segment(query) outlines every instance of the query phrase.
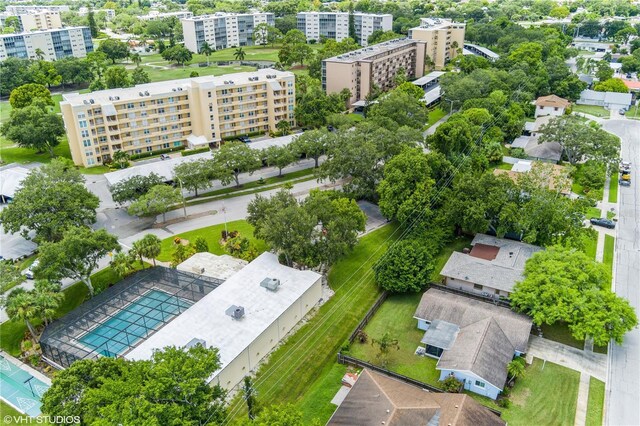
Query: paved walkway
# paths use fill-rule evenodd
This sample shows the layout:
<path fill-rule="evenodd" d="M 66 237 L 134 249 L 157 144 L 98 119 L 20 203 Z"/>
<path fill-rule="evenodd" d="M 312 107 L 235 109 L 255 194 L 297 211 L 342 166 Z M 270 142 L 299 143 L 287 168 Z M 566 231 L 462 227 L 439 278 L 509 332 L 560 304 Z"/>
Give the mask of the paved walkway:
<path fill-rule="evenodd" d="M 542 359 L 592 376 L 602 381 L 606 381 L 607 373 L 607 355 L 592 352 L 588 352 L 546 339 L 537 336 L 531 335 L 529 341 L 529 349 L 527 355 Z"/>
<path fill-rule="evenodd" d="M 587 373 L 582 372 L 580 376 L 580 381 L 579 386 L 577 403 L 576 412 L 574 423 L 575 426 L 584 426 L 586 423 L 586 419 L 588 403 L 589 385 L 590 381 L 590 377 Z"/>

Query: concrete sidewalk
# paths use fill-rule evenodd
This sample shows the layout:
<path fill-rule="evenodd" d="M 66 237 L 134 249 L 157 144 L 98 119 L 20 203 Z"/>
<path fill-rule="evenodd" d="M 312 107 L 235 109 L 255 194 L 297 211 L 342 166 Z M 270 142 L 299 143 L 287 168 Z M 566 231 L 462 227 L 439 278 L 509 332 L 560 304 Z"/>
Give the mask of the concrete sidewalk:
<path fill-rule="evenodd" d="M 531 335 L 529 341 L 529 347 L 527 355 L 542 359 L 592 376 L 604 382 L 607 376 L 607 355 L 585 351 L 556 342 L 536 336 Z"/>
<path fill-rule="evenodd" d="M 583 426 L 586 424 L 586 420 L 588 404 L 589 387 L 590 381 L 590 377 L 587 373 L 582 372 L 580 376 L 580 380 L 577 400 L 576 413 L 574 421 L 574 426 Z"/>

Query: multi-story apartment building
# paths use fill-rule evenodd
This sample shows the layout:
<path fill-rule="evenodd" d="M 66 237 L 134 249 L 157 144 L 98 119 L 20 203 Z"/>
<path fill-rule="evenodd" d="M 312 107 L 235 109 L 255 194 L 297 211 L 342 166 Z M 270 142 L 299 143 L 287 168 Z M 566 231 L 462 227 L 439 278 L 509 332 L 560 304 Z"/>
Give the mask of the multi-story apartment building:
<path fill-rule="evenodd" d="M 136 154 L 186 146 L 190 148 L 217 146 L 221 140 L 258 132 L 275 131 L 277 123 L 284 120 L 294 125 L 295 87 L 295 77 L 293 73 L 267 69 L 257 71 L 217 76 L 208 76 L 139 85 L 131 88 L 105 90 L 86 94 L 65 94 L 60 105 L 74 163 L 86 167 L 102 164 L 112 159 L 114 153 L 121 150 L 130 154 Z"/>
<path fill-rule="evenodd" d="M 275 19 L 273 13 L 260 13 L 262 12 L 240 14 L 219 12 L 211 15 L 198 16 L 181 20 L 183 29 L 184 43 L 186 48 L 195 53 L 199 53 L 204 41 L 211 47 L 217 49 L 222 49 L 230 47 L 246 46 L 253 45 L 253 35 L 254 29 L 258 24 L 265 23 L 272 26 L 275 25 Z"/>
<path fill-rule="evenodd" d="M 25 14 L 18 15 L 21 25 L 20 31 L 27 32 L 38 30 L 58 29 L 63 27 L 59 11 L 38 11 Z"/>
<path fill-rule="evenodd" d="M 30 32 L 32 33 L 9 34 L 0 35 L 0 62 L 10 57 L 38 59 L 38 53 L 42 52 L 44 60 L 51 61 L 71 56 L 76 57 L 84 57 L 89 53 L 93 51 L 93 46 L 89 27 L 66 27 L 68 28 Z"/>
<path fill-rule="evenodd" d="M 349 36 L 349 12 L 301 12 L 297 14 L 297 29 L 304 33 L 308 41 L 314 40 L 318 42 L 322 38 L 329 38 L 341 41 Z M 353 14 L 355 27 L 356 42 L 363 46 L 367 46 L 367 40 L 372 33 L 377 30 L 388 31 L 392 31 L 393 16 L 390 14 L 372 14 L 356 12 Z"/>
<path fill-rule="evenodd" d="M 99 9 L 90 9 L 95 13 L 97 13 L 104 12 L 108 21 L 112 20 L 115 18 L 116 14 L 114 9 L 108 9 L 103 8 Z M 80 7 L 78 10 L 78 15 L 81 16 L 87 16 L 90 10 L 88 7 Z"/>
<path fill-rule="evenodd" d="M 159 20 L 167 18 L 187 19 L 193 17 L 193 13 L 187 11 L 183 11 L 167 12 L 163 13 L 158 11 L 151 11 L 146 15 L 140 16 L 139 19 L 146 21 L 150 21 Z"/>
<path fill-rule="evenodd" d="M 437 70 L 443 69 L 447 63 L 458 54 L 458 49 L 464 48 L 465 23 L 456 23 L 446 19 L 442 19 L 422 18 L 420 26 L 409 30 L 409 37 L 415 40 L 421 40 L 427 43 L 426 53 L 433 63 Z"/>
<path fill-rule="evenodd" d="M 63 12 L 70 11 L 70 7 L 67 5 L 6 5 L 5 12 L 15 16 L 23 14 L 27 14 L 32 12 L 49 11 L 54 11 Z"/>
<path fill-rule="evenodd" d="M 383 90 L 391 89 L 395 84 L 395 78 L 402 69 L 407 74 L 408 78 L 418 78 L 424 74 L 425 64 L 425 53 L 426 43 L 420 40 L 402 39 L 395 39 L 323 60 L 322 65 L 322 85 L 327 93 L 337 93 L 347 88 L 351 93 L 350 103 L 362 100 L 368 95 L 374 85 Z"/>

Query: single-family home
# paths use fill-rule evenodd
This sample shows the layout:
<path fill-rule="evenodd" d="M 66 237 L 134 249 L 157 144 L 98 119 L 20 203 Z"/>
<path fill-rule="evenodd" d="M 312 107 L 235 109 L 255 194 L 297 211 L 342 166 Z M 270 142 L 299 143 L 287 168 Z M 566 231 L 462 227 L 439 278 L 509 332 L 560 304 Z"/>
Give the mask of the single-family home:
<path fill-rule="evenodd" d="M 556 163 L 560 161 L 562 154 L 562 146 L 557 142 L 540 142 L 541 131 L 542 127 L 549 123 L 553 119 L 557 116 L 549 115 L 537 117 L 534 122 L 525 122 L 523 133 L 524 135 L 515 139 L 510 146 L 513 148 L 522 148 L 529 159 Z"/>
<path fill-rule="evenodd" d="M 563 195 L 569 195 L 571 191 L 572 180 L 570 176 L 568 168 L 564 166 L 537 161 L 520 159 L 512 166 L 511 170 L 499 169 L 494 169 L 493 174 L 497 176 L 502 175 L 506 175 L 516 183 L 523 175 L 528 174 L 541 186 L 553 191 L 557 191 Z"/>
<path fill-rule="evenodd" d="M 507 378 L 507 365 L 516 357 L 526 353 L 532 322 L 527 316 L 515 313 L 508 308 L 498 306 L 493 303 L 430 287 L 423 295 L 414 315 L 418 329 L 426 331 L 420 343 L 425 344 L 425 355 L 437 358 L 436 369 L 440 371 L 440 381 L 451 375 L 463 383 L 464 389 L 495 399 L 503 391 Z"/>
<path fill-rule="evenodd" d="M 491 298 L 508 297 L 512 291 L 515 284 L 523 279 L 523 274 L 525 263 L 533 254 L 544 249 L 540 247 L 517 241 L 492 236 L 484 234 L 477 234 L 471 243 L 472 249 L 468 253 L 458 252 L 453 252 L 440 273 L 444 278 L 444 285 L 457 290 Z"/>
<path fill-rule="evenodd" d="M 559 116 L 564 115 L 566 109 L 570 106 L 570 102 L 568 100 L 552 94 L 553 95 L 539 97 L 534 103 L 536 108 L 535 109 L 535 117 L 544 116 Z"/>
<path fill-rule="evenodd" d="M 628 108 L 632 103 L 632 96 L 630 93 L 608 92 L 600 92 L 588 89 L 581 92 L 580 97 L 576 102 L 578 104 L 602 106 L 603 107 L 610 110 L 617 110 L 623 108 Z"/>
<path fill-rule="evenodd" d="M 328 426 L 377 426 L 384 425 L 391 426 L 422 425 L 435 426 L 439 425 L 460 426 L 499 426 L 507 424 L 501 418 L 465 394 L 441 393 L 432 392 L 373 371 L 364 368 L 329 421 Z"/>

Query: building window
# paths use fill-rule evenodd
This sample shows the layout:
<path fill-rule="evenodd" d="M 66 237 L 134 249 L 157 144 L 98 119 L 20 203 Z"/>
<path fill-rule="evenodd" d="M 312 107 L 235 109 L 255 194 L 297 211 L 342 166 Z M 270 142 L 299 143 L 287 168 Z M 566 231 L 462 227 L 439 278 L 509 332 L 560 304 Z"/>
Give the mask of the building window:
<path fill-rule="evenodd" d="M 474 284 L 474 289 L 477 290 L 483 290 L 483 286 L 478 284 Z"/>
<path fill-rule="evenodd" d="M 85 113 L 79 113 L 78 115 L 78 119 L 84 119 L 85 117 Z"/>
<path fill-rule="evenodd" d="M 90 139 L 87 139 L 83 140 L 83 143 L 84 147 L 89 147 L 91 146 L 91 142 Z"/>
<path fill-rule="evenodd" d="M 127 105 L 127 109 L 132 109 L 134 108 L 134 104 L 132 103 L 128 103 Z"/>
<path fill-rule="evenodd" d="M 84 139 L 85 138 L 89 137 L 89 131 L 87 130 L 83 130 L 81 131 L 81 135 Z"/>
<path fill-rule="evenodd" d="M 485 388 L 485 383 L 478 380 L 475 381 L 475 386 L 481 388 Z"/>
<path fill-rule="evenodd" d="M 178 141 L 175 141 L 173 144 L 174 147 L 178 147 L 182 145 L 182 142 Z"/>

